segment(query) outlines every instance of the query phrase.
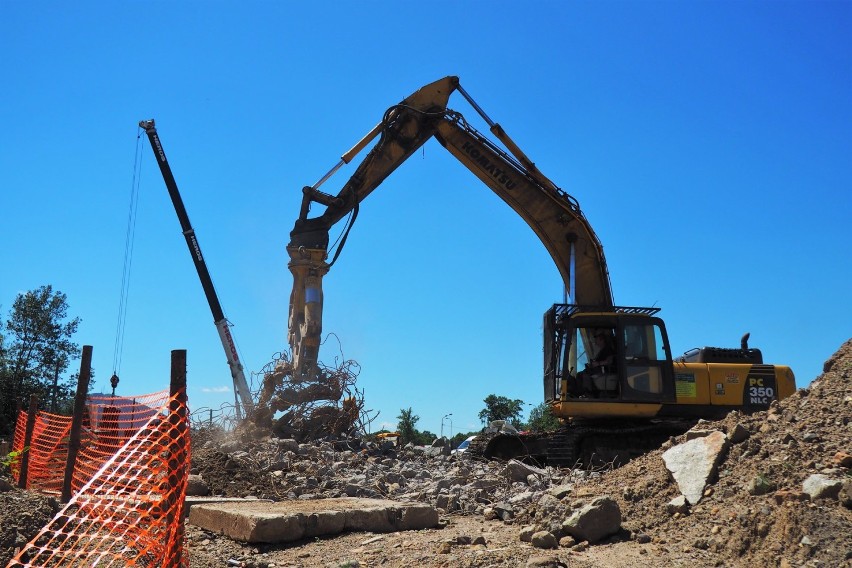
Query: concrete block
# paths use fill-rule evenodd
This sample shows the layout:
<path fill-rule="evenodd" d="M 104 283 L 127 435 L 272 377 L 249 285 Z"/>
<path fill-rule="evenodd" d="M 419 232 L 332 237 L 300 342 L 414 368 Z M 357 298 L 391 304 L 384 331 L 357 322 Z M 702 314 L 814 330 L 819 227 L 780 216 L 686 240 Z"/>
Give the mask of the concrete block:
<path fill-rule="evenodd" d="M 204 529 L 225 535 L 235 540 L 252 543 L 279 543 L 350 531 L 387 532 L 432 528 L 438 525 L 438 513 L 432 506 L 418 503 L 406 503 L 377 499 L 339 498 L 327 499 L 274 502 L 231 502 L 194 506 L 190 509 L 189 522 Z"/>

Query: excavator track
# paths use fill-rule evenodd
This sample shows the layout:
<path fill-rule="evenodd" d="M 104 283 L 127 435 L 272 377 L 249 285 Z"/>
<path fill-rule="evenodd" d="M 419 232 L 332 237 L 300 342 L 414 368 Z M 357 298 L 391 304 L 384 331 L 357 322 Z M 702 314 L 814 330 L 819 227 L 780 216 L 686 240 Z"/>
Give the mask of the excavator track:
<path fill-rule="evenodd" d="M 565 468 L 594 468 L 610 466 L 618 467 L 633 459 L 658 448 L 671 437 L 682 434 L 694 426 L 696 420 L 660 420 L 648 422 L 626 423 L 615 425 L 603 423 L 570 423 L 553 432 L 545 433 L 521 434 L 488 433 L 477 436 L 471 443 L 466 452 L 467 456 L 501 460 L 517 459 L 526 462 Z"/>

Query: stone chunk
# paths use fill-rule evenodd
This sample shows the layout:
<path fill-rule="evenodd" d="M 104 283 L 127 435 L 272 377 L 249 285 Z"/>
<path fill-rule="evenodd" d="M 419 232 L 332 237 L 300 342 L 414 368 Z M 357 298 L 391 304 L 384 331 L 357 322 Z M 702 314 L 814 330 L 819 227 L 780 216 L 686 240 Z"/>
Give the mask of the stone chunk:
<path fill-rule="evenodd" d="M 804 481 L 802 486 L 803 492 L 809 495 L 811 499 L 826 498 L 837 498 L 842 486 L 842 481 L 836 479 L 832 479 L 822 474 L 813 474 Z"/>
<path fill-rule="evenodd" d="M 671 500 L 666 506 L 666 509 L 669 514 L 673 515 L 676 513 L 686 514 L 689 510 L 689 505 L 686 500 L 685 496 L 681 495 Z"/>
<path fill-rule="evenodd" d="M 728 446 L 728 438 L 724 433 L 716 431 L 706 436 L 691 440 L 667 450 L 662 456 L 666 467 L 677 483 L 680 491 L 691 505 L 697 504 L 703 496 L 705 486 L 716 473 L 717 466 Z"/>
<path fill-rule="evenodd" d="M 542 549 L 552 549 L 557 548 L 558 544 L 554 535 L 548 531 L 540 531 L 533 534 L 531 538 L 531 543 L 534 547 Z"/>
<path fill-rule="evenodd" d="M 569 495 L 573 489 L 573 485 L 569 484 L 564 484 L 555 486 L 548 489 L 548 493 L 554 497 L 560 500 Z"/>
<path fill-rule="evenodd" d="M 620 531 L 622 518 L 620 509 L 616 501 L 606 495 L 595 499 L 589 504 L 574 512 L 570 518 L 563 522 L 562 529 L 564 533 L 573 537 L 579 541 L 597 542 L 608 536 Z"/>
<path fill-rule="evenodd" d="M 207 484 L 203 479 L 201 475 L 193 474 L 188 475 L 188 482 L 186 496 L 207 496 L 210 492 L 209 486 Z"/>
<path fill-rule="evenodd" d="M 512 459 L 507 463 L 506 470 L 509 476 L 512 481 L 518 481 L 528 483 L 528 475 L 534 475 L 540 477 L 544 477 L 547 473 L 545 470 L 526 464 L 517 460 Z"/>
<path fill-rule="evenodd" d="M 496 503 L 492 508 L 496 516 L 497 517 L 504 521 L 514 518 L 514 509 L 510 504 L 506 503 Z"/>
<path fill-rule="evenodd" d="M 845 468 L 852 468 L 852 455 L 848 453 L 840 451 L 836 453 L 833 458 L 833 463 L 837 466 Z"/>
<path fill-rule="evenodd" d="M 744 441 L 750 437 L 750 431 L 738 422 L 732 430 L 729 435 L 730 442 L 734 444 L 738 444 Z"/>
<path fill-rule="evenodd" d="M 519 533 L 519 537 L 520 541 L 525 542 L 531 542 L 533 534 L 535 534 L 537 531 L 535 527 L 530 525 L 531 526 L 526 526 L 521 529 Z"/>
<path fill-rule="evenodd" d="M 776 483 L 763 476 L 757 476 L 748 483 L 747 490 L 750 495 L 761 496 L 776 491 L 777 487 Z"/>
<path fill-rule="evenodd" d="M 376 499 L 338 498 L 321 500 L 241 503 L 224 503 L 208 505 L 196 505 L 190 509 L 189 523 L 210 531 L 223 534 L 235 540 L 253 543 L 280 543 L 349 531 L 378 532 L 389 532 L 437 527 L 439 519 L 437 511 L 429 505 L 414 503 L 405 503 Z"/>
<path fill-rule="evenodd" d="M 846 480 L 843 484 L 839 493 L 839 499 L 841 503 L 844 507 L 852 509 L 852 480 Z"/>

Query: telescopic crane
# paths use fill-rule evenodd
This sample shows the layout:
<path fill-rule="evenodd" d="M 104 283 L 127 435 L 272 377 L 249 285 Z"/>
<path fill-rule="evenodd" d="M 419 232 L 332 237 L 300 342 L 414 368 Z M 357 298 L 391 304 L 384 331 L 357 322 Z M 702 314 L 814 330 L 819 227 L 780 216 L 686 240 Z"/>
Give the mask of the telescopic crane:
<path fill-rule="evenodd" d="M 254 404 L 248 384 L 230 329 L 228 321 L 225 317 L 194 230 L 192 227 L 168 161 L 164 151 L 153 119 L 139 122 L 139 126 L 146 132 L 180 223 L 181 228 L 211 311 L 230 369 L 235 390 L 236 415 L 239 421 L 244 413 L 248 418 L 254 411 Z"/>

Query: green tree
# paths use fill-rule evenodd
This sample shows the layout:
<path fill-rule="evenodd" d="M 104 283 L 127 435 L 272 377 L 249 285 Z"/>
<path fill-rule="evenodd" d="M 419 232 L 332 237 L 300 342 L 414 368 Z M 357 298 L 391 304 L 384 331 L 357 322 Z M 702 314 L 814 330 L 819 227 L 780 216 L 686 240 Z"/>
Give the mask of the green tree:
<path fill-rule="evenodd" d="M 527 429 L 538 432 L 544 432 L 558 429 L 560 425 L 559 419 L 553 415 L 551 406 L 543 402 L 531 410 L 527 427 Z"/>
<path fill-rule="evenodd" d="M 401 409 L 400 413 L 397 417 L 398 421 L 397 430 L 400 434 L 400 445 L 404 445 L 410 442 L 417 444 L 419 440 L 419 434 L 416 429 L 416 424 L 419 420 L 419 416 L 413 414 L 413 410 L 410 406 L 408 409 Z"/>
<path fill-rule="evenodd" d="M 483 400 L 486 406 L 478 415 L 481 421 L 486 425 L 495 420 L 504 420 L 516 427 L 520 427 L 520 418 L 522 411 L 523 401 L 519 399 L 510 399 L 506 397 L 491 394 Z"/>
<path fill-rule="evenodd" d="M 416 435 L 415 444 L 420 445 L 431 445 L 438 437 L 437 435 L 427 430 L 421 431 L 415 431 Z"/>
<path fill-rule="evenodd" d="M 80 318 L 67 319 L 68 304 L 66 295 L 47 285 L 17 296 L 4 326 L 6 334 L 0 342 L 0 424 L 0 433 L 9 432 L 15 420 L 14 414 L 16 401 L 27 399 L 31 394 L 37 394 L 54 409 L 72 395 L 73 379 L 59 380 L 72 360 L 76 359 L 80 347 L 70 340 L 78 328 Z"/>

